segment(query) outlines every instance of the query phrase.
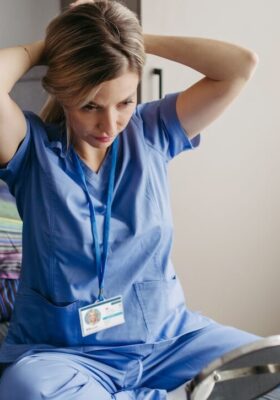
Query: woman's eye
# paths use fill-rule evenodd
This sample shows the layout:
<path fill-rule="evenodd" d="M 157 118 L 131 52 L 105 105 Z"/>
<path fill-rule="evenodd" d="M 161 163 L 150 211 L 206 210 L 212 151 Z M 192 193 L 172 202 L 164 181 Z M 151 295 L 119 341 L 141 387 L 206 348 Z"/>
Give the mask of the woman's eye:
<path fill-rule="evenodd" d="M 134 101 L 133 100 L 129 100 L 122 103 L 125 107 L 126 106 L 134 103 Z"/>
<path fill-rule="evenodd" d="M 82 109 L 87 111 L 96 110 L 98 109 L 98 107 L 94 105 L 90 104 L 86 104 L 88 105 L 83 106 Z"/>
<path fill-rule="evenodd" d="M 82 110 L 87 111 L 94 111 L 92 110 L 96 111 L 101 110 L 101 107 L 97 105 L 91 104 L 87 104 L 82 107 Z M 134 101 L 132 100 L 128 100 L 126 101 L 125 101 L 121 103 L 120 102 L 120 107 L 125 107 L 131 105 L 129 104 L 134 104 Z"/>

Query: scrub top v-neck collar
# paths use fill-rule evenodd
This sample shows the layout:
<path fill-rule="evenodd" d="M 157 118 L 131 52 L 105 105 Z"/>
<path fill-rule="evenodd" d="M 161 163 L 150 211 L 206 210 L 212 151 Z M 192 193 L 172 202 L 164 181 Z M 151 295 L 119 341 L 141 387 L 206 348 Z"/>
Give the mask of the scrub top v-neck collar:
<path fill-rule="evenodd" d="M 85 175 L 88 182 L 98 182 L 104 179 L 108 174 L 110 169 L 112 153 L 112 146 L 110 146 L 110 147 L 106 153 L 104 158 L 98 170 L 99 171 L 95 171 L 89 167 L 83 159 L 77 154 L 79 158 L 82 167 Z"/>
<path fill-rule="evenodd" d="M 57 131 L 57 124 L 49 124 L 48 126 L 49 130 L 48 134 L 50 135 L 49 139 L 50 139 L 49 147 L 56 151 L 60 158 L 64 158 L 68 156 L 68 150 L 66 130 L 65 125 L 62 123 Z M 108 175 L 111 162 L 112 144 L 106 153 L 104 158 L 97 172 L 90 168 L 83 159 L 79 157 L 81 164 L 87 179 L 89 183 L 98 182 L 104 179 Z"/>

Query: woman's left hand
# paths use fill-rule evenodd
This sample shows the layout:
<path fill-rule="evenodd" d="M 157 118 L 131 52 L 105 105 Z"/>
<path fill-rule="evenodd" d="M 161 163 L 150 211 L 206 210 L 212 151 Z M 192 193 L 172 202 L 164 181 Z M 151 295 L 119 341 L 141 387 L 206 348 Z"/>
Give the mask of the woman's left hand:
<path fill-rule="evenodd" d="M 82 4 L 93 3 L 96 1 L 94 0 L 78 0 L 74 1 L 74 2 L 70 4 L 70 7 L 74 7 Z"/>

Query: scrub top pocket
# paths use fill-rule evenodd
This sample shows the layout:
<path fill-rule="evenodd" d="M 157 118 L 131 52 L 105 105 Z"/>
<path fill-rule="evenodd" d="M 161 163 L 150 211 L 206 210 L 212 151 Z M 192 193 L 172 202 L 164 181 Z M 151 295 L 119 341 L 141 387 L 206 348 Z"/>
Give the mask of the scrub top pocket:
<path fill-rule="evenodd" d="M 47 344 L 57 346 L 70 346 L 77 345 L 79 336 L 78 331 L 79 326 L 78 307 L 78 301 L 61 306 L 56 305 L 37 292 L 29 288 L 24 288 L 17 296 L 17 303 L 9 331 L 9 336 L 15 343 L 26 343 Z M 13 320 L 16 321 L 14 325 Z"/>
<path fill-rule="evenodd" d="M 184 301 L 185 302 L 183 291 L 179 282 L 175 276 L 172 280 L 163 280 L 139 282 L 134 284 L 140 304 L 149 333 L 149 341 L 155 341 L 168 339 L 175 336 L 179 333 L 177 323 L 175 325 L 173 321 L 179 321 L 181 316 L 185 311 Z M 176 318 L 176 314 L 178 315 L 178 319 Z"/>

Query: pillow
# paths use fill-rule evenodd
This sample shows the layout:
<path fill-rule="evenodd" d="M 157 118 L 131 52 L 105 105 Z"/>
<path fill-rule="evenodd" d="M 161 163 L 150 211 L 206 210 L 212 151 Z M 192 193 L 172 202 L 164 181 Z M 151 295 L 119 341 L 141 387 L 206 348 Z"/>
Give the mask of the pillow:
<path fill-rule="evenodd" d="M 22 255 L 22 222 L 20 219 L 16 206 L 14 197 L 9 192 L 8 186 L 0 179 L 0 322 L 9 321 L 10 319 L 13 308 L 15 296 L 18 286 Z"/>

